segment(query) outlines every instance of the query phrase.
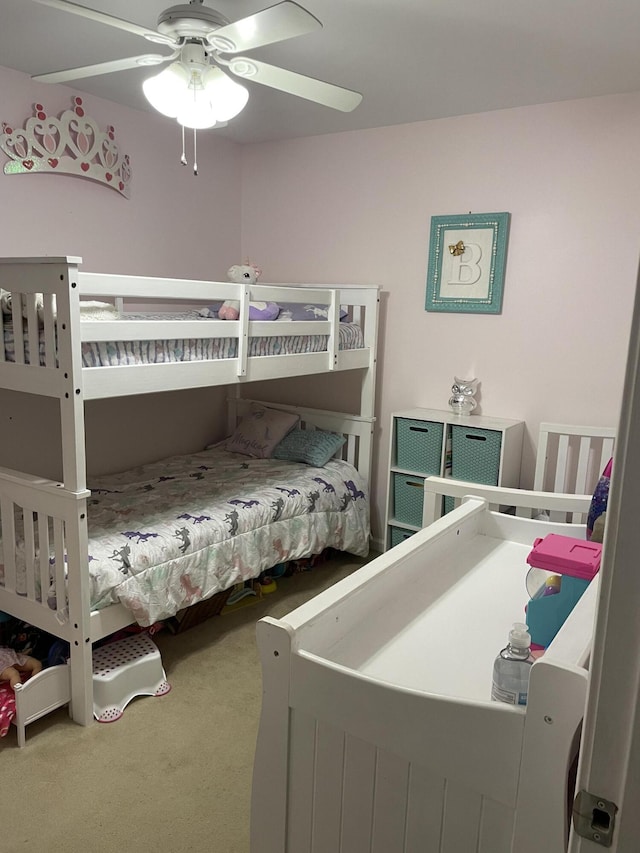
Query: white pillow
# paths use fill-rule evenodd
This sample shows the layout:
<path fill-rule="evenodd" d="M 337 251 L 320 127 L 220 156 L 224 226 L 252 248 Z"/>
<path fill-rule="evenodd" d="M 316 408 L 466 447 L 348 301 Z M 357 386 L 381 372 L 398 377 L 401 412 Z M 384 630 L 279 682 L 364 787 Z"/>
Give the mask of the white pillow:
<path fill-rule="evenodd" d="M 267 408 L 253 404 L 249 415 L 245 416 L 239 424 L 232 436 L 227 440 L 226 449 L 231 452 L 238 453 L 258 458 L 269 458 L 277 444 L 299 423 L 299 416 L 288 412 Z"/>

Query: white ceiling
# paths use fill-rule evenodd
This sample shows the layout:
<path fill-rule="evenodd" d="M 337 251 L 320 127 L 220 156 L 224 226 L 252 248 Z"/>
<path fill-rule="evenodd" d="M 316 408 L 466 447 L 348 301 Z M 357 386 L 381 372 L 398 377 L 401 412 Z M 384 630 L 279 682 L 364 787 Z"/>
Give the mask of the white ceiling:
<path fill-rule="evenodd" d="M 323 30 L 253 51 L 253 57 L 363 93 L 363 102 L 349 115 L 248 82 L 251 97 L 245 110 L 224 129 L 213 131 L 242 143 L 265 141 L 404 123 L 533 104 L 640 90 L 640 0 L 300 0 L 301 4 L 322 21 Z M 161 50 L 140 37 L 27 0 L 0 0 L 0 64 L 33 75 Z M 151 110 L 141 92 L 141 81 L 156 70 L 135 69 L 69 83 L 70 87 L 141 110 Z M 81 0 L 83 5 L 154 29 L 159 12 L 172 4 L 170 0 Z M 274 4 L 277 0 L 205 0 L 232 22 Z"/>

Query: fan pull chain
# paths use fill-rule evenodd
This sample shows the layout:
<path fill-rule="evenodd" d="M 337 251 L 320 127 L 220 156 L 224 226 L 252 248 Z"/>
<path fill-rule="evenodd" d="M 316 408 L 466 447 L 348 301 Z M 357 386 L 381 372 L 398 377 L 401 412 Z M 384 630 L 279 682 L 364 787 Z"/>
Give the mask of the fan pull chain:
<path fill-rule="evenodd" d="M 197 132 L 194 127 L 193 136 L 194 158 L 193 172 L 196 177 L 198 175 L 197 158 L 197 145 L 196 136 Z"/>
<path fill-rule="evenodd" d="M 187 166 L 187 161 L 185 151 L 185 130 L 184 125 L 181 125 L 182 137 L 182 152 L 180 160 L 181 164 Z"/>
<path fill-rule="evenodd" d="M 197 132 L 194 127 L 193 134 L 193 147 L 194 155 L 193 174 L 197 176 L 198 175 L 197 156 Z M 182 153 L 180 159 L 181 165 L 188 165 L 188 163 L 185 151 L 185 126 L 181 124 L 182 138 Z"/>

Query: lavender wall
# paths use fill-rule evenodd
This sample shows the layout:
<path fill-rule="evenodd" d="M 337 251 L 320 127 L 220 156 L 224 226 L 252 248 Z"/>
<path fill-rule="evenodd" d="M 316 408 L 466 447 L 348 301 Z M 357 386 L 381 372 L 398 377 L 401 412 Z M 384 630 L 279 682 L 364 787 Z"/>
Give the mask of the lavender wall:
<path fill-rule="evenodd" d="M 76 177 L 46 174 L 6 175 L 0 172 L 0 201 L 3 213 L 0 234 L 0 256 L 81 255 L 84 268 L 91 271 L 226 280 L 226 268 L 240 260 L 240 147 L 210 132 L 198 134 L 198 176 L 180 164 L 181 140 L 178 124 L 162 117 L 143 113 L 89 96 L 83 96 L 86 112 L 103 128 L 113 124 L 119 146 L 131 159 L 133 174 L 131 199 L 127 199 L 102 184 Z M 115 470 L 173 453 L 197 449 L 220 435 L 224 422 L 224 388 L 167 395 L 152 395 L 86 404 L 88 469 L 94 473 Z M 19 396 L 5 393 L 0 398 L 0 447 L 22 449 L 25 457 L 0 458 L 1 464 L 55 477 L 60 477 L 58 428 L 53 409 L 44 419 L 41 410 Z M 57 116 L 71 107 L 72 88 L 34 83 L 27 75 L 0 67 L 0 119 L 16 129 L 32 115 L 32 103 L 41 102 L 49 115 Z M 179 424 L 174 420 L 177 405 L 182 415 Z M 186 151 L 192 164 L 191 138 Z M 2 166 L 7 159 L 0 151 Z"/>
<path fill-rule="evenodd" d="M 191 169 L 180 165 L 181 142 L 179 125 L 166 118 L 130 109 L 83 94 L 85 111 L 103 128 L 114 125 L 118 146 L 131 157 L 133 176 L 130 200 L 101 184 L 82 178 L 48 174 L 0 175 L 3 226 L 0 230 L 0 256 L 58 255 L 82 255 L 85 269 L 94 271 L 226 280 L 226 269 L 240 257 L 240 147 L 208 131 L 198 137 L 199 176 L 195 177 Z M 49 115 L 58 116 L 70 107 L 73 90 L 67 87 L 33 82 L 27 75 L 0 67 L 0 89 L 2 97 L 0 120 L 19 128 L 32 114 L 32 103 L 41 102 Z M 2 165 L 7 159 L 0 152 Z"/>
<path fill-rule="evenodd" d="M 481 378 L 481 413 L 527 421 L 521 485 L 531 485 L 536 436 L 540 421 L 617 425 L 637 271 L 640 224 L 640 93 L 553 104 L 243 148 L 242 250 L 263 267 L 267 279 L 284 281 L 373 282 L 384 288 L 379 367 L 377 497 L 376 529 L 379 533 L 383 509 L 390 411 L 413 406 L 446 408 L 453 375 Z M 470 212 L 509 211 L 512 216 L 502 314 L 489 316 L 427 313 L 424 309 L 430 216 Z"/>

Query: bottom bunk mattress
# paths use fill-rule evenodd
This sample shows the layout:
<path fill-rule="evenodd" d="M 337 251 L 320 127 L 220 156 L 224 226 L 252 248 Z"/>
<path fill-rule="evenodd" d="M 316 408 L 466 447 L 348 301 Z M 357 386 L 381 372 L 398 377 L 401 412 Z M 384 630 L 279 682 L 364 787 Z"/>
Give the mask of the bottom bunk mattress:
<path fill-rule="evenodd" d="M 334 458 L 322 468 L 272 459 L 258 459 L 229 452 L 218 446 L 199 453 L 171 458 L 94 481 L 89 502 L 89 565 L 92 609 L 99 609 L 118 601 L 131 611 L 138 624 L 148 625 L 176 614 L 179 610 L 259 574 L 281 562 L 315 554 L 329 547 L 363 556 L 368 553 L 370 525 L 368 497 L 363 479 L 351 464 Z"/>

